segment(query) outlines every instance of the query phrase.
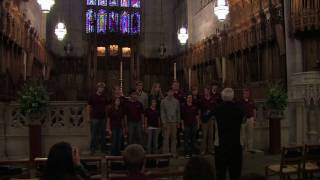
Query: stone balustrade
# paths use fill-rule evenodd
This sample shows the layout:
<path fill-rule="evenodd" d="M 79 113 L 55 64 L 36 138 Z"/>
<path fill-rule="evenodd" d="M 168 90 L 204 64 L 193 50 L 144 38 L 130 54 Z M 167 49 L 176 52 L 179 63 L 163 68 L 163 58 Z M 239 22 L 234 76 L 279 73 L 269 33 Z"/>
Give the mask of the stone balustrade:
<path fill-rule="evenodd" d="M 56 142 L 65 141 L 69 142 L 73 145 L 79 147 L 82 154 L 89 154 L 89 149 L 90 133 L 89 124 L 84 119 L 86 102 L 71 102 L 66 101 L 62 102 L 50 102 L 47 112 L 41 119 L 42 125 L 42 151 L 44 155 L 48 153 L 49 148 Z M 26 116 L 19 109 L 19 105 L 15 103 L 0 103 L 0 158 L 4 159 L 7 158 L 11 159 L 14 158 L 26 158 L 29 154 L 29 143 L 27 121 Z M 267 150 L 269 146 L 269 125 L 265 110 L 263 108 L 263 101 L 258 100 L 257 105 L 258 109 L 257 114 L 257 122 L 254 140 L 255 146 L 258 149 Z M 288 126 L 287 120 L 282 120 L 282 143 L 283 145 L 287 144 L 288 134 Z"/>
<path fill-rule="evenodd" d="M 320 71 L 310 71 L 308 72 L 303 72 L 294 74 L 291 78 L 291 86 L 290 84 L 291 93 L 289 93 L 289 98 L 291 103 L 295 105 L 296 121 L 296 126 L 297 142 L 302 144 L 307 143 L 320 143 L 320 125 L 319 121 L 320 115 Z"/>
<path fill-rule="evenodd" d="M 41 118 L 42 128 L 42 152 L 47 153 L 49 149 L 54 143 L 62 141 L 70 142 L 73 145 L 79 147 L 82 153 L 89 153 L 89 140 L 90 136 L 89 125 L 84 119 L 86 102 L 51 102 L 47 110 L 47 113 Z M 26 115 L 19 110 L 19 105 L 14 103 L 8 104 L 0 104 L 0 148 L 0 157 L 7 157 L 11 158 L 20 157 L 28 157 L 29 153 L 29 142 L 27 120 Z"/>

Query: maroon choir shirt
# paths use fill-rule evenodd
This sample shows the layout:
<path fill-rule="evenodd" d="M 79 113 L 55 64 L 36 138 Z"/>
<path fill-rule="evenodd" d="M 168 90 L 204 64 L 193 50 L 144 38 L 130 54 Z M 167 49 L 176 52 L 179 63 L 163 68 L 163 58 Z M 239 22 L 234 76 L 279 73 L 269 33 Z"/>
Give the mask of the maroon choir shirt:
<path fill-rule="evenodd" d="M 199 114 L 198 108 L 194 105 L 188 106 L 190 105 L 187 105 L 187 104 L 182 107 L 182 112 L 181 114 L 183 122 L 184 120 L 184 125 L 191 126 L 195 125 L 197 121 L 197 117 Z"/>
<path fill-rule="evenodd" d="M 256 110 L 257 109 L 255 103 L 252 99 L 250 99 L 247 101 L 243 99 L 239 102 L 239 103 L 243 109 L 245 113 L 246 117 L 246 118 L 250 118 L 254 116 L 254 110 Z"/>
<path fill-rule="evenodd" d="M 198 94 L 198 96 L 193 96 L 193 100 L 192 103 L 198 107 L 199 108 L 200 108 L 201 102 L 201 98 Z"/>
<path fill-rule="evenodd" d="M 118 128 L 122 128 L 123 126 L 122 122 L 124 118 L 124 114 L 122 108 L 116 109 L 114 107 L 110 107 L 112 108 L 109 108 L 108 112 L 108 116 L 110 119 L 110 123 L 111 129 Z"/>
<path fill-rule="evenodd" d="M 200 105 L 201 109 L 202 112 L 211 111 L 216 107 L 217 103 L 215 99 L 215 97 L 214 99 L 211 95 L 209 99 L 207 99 L 203 96 L 200 101 L 201 107 Z"/>
<path fill-rule="evenodd" d="M 159 122 L 160 114 L 158 110 L 156 109 L 154 110 L 150 108 L 148 108 L 147 110 L 146 108 L 145 115 L 146 119 L 147 117 L 147 121 L 148 127 L 155 127 L 159 128 Z"/>
<path fill-rule="evenodd" d="M 201 104 L 200 109 L 201 107 L 201 118 L 202 122 L 208 122 L 210 118 L 209 113 L 210 115 L 210 111 L 211 113 L 217 105 L 218 104 L 214 98 L 211 95 L 209 99 L 207 99 L 203 96 L 201 99 L 201 103 L 199 104 Z"/>
<path fill-rule="evenodd" d="M 91 113 L 90 115 L 92 119 L 103 119 L 107 116 L 106 115 L 107 99 L 106 98 L 103 94 L 101 95 L 95 94 L 91 96 L 88 102 L 88 103 L 91 107 Z"/>
<path fill-rule="evenodd" d="M 222 101 L 221 94 L 217 92 L 218 93 L 213 94 L 212 92 L 211 95 L 214 100 L 215 100 L 216 104 L 220 104 Z"/>
<path fill-rule="evenodd" d="M 131 174 L 124 178 L 122 179 L 125 180 L 154 180 L 152 178 L 145 175 L 141 173 L 137 173 L 139 174 Z"/>
<path fill-rule="evenodd" d="M 141 119 L 143 112 L 143 107 L 142 103 L 138 102 L 140 101 L 131 102 L 133 101 L 128 101 L 126 104 L 126 110 L 127 120 L 133 122 L 139 122 L 143 119 Z"/>

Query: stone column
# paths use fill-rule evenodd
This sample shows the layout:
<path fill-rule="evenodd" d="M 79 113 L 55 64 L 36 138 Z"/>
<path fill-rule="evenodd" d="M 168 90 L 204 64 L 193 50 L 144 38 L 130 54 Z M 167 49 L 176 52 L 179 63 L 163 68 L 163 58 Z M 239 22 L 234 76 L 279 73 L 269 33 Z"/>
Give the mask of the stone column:
<path fill-rule="evenodd" d="M 303 63 L 302 63 L 301 42 L 295 39 L 290 36 L 290 14 L 291 0 L 284 0 L 284 12 L 285 28 L 286 50 L 286 59 L 288 87 L 289 101 L 290 102 L 292 102 L 290 98 L 290 94 L 291 94 L 293 90 L 290 85 L 292 83 L 291 78 L 292 74 L 302 71 Z M 288 106 L 288 112 L 287 116 L 289 121 L 288 120 L 289 130 L 289 144 L 293 144 L 297 143 L 297 134 L 296 130 L 299 126 L 296 124 L 301 122 L 297 122 L 295 110 L 295 104 L 293 103 L 289 103 Z"/>

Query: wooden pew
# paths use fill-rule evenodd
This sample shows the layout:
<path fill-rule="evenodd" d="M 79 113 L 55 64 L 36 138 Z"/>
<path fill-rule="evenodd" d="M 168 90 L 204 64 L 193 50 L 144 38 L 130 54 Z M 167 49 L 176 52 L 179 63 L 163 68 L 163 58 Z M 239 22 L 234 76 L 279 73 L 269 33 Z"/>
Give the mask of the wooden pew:
<path fill-rule="evenodd" d="M 30 171 L 31 163 L 29 159 L 18 159 L 16 160 L 0 160 L 0 166 L 4 166 L 13 167 L 21 168 L 21 173 L 13 174 L 0 174 L 0 177 L 5 179 L 6 178 L 30 178 L 31 174 Z"/>
<path fill-rule="evenodd" d="M 81 162 L 82 162 L 84 166 L 96 166 L 97 168 L 97 170 L 95 171 L 91 171 L 91 169 L 88 169 L 89 173 L 90 173 L 91 179 L 102 179 L 102 157 L 81 157 Z M 35 158 L 35 160 L 34 161 L 36 166 L 39 171 L 38 172 L 37 177 L 40 177 L 42 173 L 41 170 L 43 171 L 46 163 L 47 162 L 47 158 Z"/>

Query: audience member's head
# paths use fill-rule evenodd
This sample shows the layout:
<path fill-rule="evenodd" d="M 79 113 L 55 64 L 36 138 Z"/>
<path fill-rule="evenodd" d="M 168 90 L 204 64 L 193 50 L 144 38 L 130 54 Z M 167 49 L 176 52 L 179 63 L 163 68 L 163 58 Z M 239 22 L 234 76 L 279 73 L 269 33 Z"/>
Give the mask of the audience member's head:
<path fill-rule="evenodd" d="M 129 173 L 132 174 L 138 173 L 142 171 L 144 165 L 145 157 L 145 152 L 142 146 L 137 144 L 131 144 L 124 150 L 123 155 L 124 161 L 128 170 Z"/>
<path fill-rule="evenodd" d="M 221 93 L 221 97 L 223 101 L 228 102 L 233 101 L 234 97 L 234 90 L 231 88 L 225 88 Z"/>
<path fill-rule="evenodd" d="M 245 175 L 240 178 L 240 180 L 265 180 L 267 179 L 263 176 L 256 174 L 252 173 L 252 174 Z"/>
<path fill-rule="evenodd" d="M 203 157 L 192 157 L 186 165 L 184 171 L 184 173 L 183 180 L 197 180 L 195 179 L 204 180 L 214 180 L 216 179 L 215 176 L 214 168 L 210 162 L 206 159 Z"/>
<path fill-rule="evenodd" d="M 47 180 L 48 179 L 65 179 L 69 177 L 75 176 L 74 165 L 74 161 L 73 152 L 72 148 L 70 144 L 65 142 L 61 142 L 52 146 L 49 152 L 47 161 L 46 168 L 43 179 Z"/>

